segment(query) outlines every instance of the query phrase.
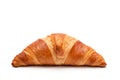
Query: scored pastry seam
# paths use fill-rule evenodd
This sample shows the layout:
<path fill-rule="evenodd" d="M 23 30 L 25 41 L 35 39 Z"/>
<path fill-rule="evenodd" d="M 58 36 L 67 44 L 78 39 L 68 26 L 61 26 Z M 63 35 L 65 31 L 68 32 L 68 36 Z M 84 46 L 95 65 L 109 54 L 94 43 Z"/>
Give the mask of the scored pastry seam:
<path fill-rule="evenodd" d="M 55 63 L 56 65 L 56 57 L 54 56 L 55 52 L 54 53 L 53 46 L 51 40 L 51 39 L 48 35 L 48 37 L 41 39 L 44 41 L 45 41 L 52 55 L 53 60 Z"/>
<path fill-rule="evenodd" d="M 64 52 L 64 56 L 65 56 L 62 62 L 63 63 L 65 63 L 66 60 L 68 55 L 69 55 L 69 53 L 71 49 L 74 45 L 77 40 L 77 39 L 74 38 L 69 36 L 65 36 L 67 37 L 65 38 L 69 40 L 66 40 L 70 42 L 67 46 Z M 68 39 L 69 38 L 71 39 Z"/>
<path fill-rule="evenodd" d="M 80 65 L 84 65 L 89 58 L 93 52 L 96 52 L 92 49 L 89 49 L 85 54 L 81 60 L 79 60 L 81 61 L 77 63 Z"/>
<path fill-rule="evenodd" d="M 101 54 L 100 56 L 98 56 L 97 60 L 91 65 L 96 65 L 96 64 L 101 58 Z M 103 58 L 102 62 L 104 60 Z M 100 62 L 99 64 L 101 64 Z"/>
<path fill-rule="evenodd" d="M 34 54 L 27 52 L 29 51 L 24 50 L 23 52 L 27 54 L 25 55 L 27 55 L 33 59 L 36 64 L 39 64 L 40 63 L 36 56 Z"/>
<path fill-rule="evenodd" d="M 71 49 L 77 40 L 75 38 L 71 37 L 70 36 L 66 35 L 66 37 L 64 39 L 63 43 L 61 47 L 64 45 L 65 45 L 66 49 L 64 50 L 63 56 L 55 56 L 56 53 L 55 53 L 55 51 L 53 50 L 53 46 L 51 41 L 51 38 L 49 36 L 46 38 L 43 39 L 45 41 L 51 53 L 54 61 L 56 65 L 57 64 L 58 65 L 64 64 L 65 61 Z M 68 43 L 68 45 L 66 46 L 65 44 L 66 44 L 66 42 L 64 42 L 64 41 L 70 42 L 70 43 Z M 58 57 L 61 57 L 62 58 L 62 60 L 59 58 Z M 63 48 L 64 49 L 64 48 Z M 64 57 L 63 57 L 64 56 Z M 63 58 L 62 57 L 63 57 Z"/>

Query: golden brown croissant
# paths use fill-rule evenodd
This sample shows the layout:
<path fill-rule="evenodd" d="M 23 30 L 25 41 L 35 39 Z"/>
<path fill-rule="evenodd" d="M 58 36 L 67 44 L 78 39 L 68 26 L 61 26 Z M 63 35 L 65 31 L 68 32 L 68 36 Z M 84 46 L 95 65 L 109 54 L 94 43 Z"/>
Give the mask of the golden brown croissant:
<path fill-rule="evenodd" d="M 52 34 L 43 39 L 39 39 L 28 46 L 19 54 L 13 59 L 12 64 L 15 67 L 24 66 L 28 66 L 33 65 L 31 66 L 38 65 L 66 65 L 81 66 L 85 66 L 83 65 L 90 66 L 96 66 L 105 67 L 106 65 L 106 63 L 103 57 L 95 51 L 95 50 L 88 46 L 84 44 L 78 40 L 72 37 L 65 34 L 59 33 L 55 33 L 57 34 Z"/>

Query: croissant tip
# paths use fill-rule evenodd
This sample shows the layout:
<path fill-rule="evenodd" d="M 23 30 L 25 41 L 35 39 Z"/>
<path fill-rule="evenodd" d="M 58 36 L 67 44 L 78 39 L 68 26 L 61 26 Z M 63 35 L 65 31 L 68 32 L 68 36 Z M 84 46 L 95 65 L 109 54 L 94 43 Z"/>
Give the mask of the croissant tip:
<path fill-rule="evenodd" d="M 106 67 L 108 65 L 106 64 L 108 63 L 104 62 L 99 65 L 102 67 Z"/>
<path fill-rule="evenodd" d="M 18 60 L 17 59 L 19 58 L 15 57 L 12 61 L 11 65 L 14 67 L 19 67 L 20 65 Z"/>
<path fill-rule="evenodd" d="M 14 59 L 11 64 L 13 67 L 17 67 L 14 62 Z"/>

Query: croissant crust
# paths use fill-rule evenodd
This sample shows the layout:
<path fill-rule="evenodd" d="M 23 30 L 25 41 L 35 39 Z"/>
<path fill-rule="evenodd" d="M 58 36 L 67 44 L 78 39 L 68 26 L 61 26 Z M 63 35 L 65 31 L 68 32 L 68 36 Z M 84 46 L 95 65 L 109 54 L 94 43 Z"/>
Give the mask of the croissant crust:
<path fill-rule="evenodd" d="M 105 67 L 106 65 L 106 63 L 103 57 L 99 54 L 92 48 L 86 45 L 80 41 L 72 37 L 62 33 L 54 33 L 56 34 L 52 34 L 44 38 L 40 39 L 37 40 L 25 48 L 22 52 L 15 56 L 15 57 L 12 62 L 12 65 L 15 67 L 24 66 L 45 65 L 63 65 L 80 66 L 94 66 Z"/>

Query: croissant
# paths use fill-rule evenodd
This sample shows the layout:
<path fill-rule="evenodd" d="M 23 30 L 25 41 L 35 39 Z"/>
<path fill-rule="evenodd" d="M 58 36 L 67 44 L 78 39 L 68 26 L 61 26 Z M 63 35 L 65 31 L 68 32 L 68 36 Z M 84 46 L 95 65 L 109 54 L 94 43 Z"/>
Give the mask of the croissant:
<path fill-rule="evenodd" d="M 99 54 L 93 49 L 90 47 L 86 45 L 80 41 L 72 37 L 62 33 L 55 33 L 45 37 L 47 38 L 39 39 L 37 40 L 28 46 L 19 54 L 13 59 L 12 64 L 15 67 L 26 66 L 43 65 L 62 65 L 79 66 L 92 66 L 105 67 L 106 65 L 106 63 L 103 57 Z"/>

